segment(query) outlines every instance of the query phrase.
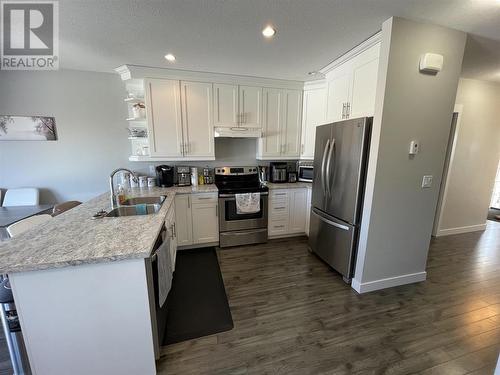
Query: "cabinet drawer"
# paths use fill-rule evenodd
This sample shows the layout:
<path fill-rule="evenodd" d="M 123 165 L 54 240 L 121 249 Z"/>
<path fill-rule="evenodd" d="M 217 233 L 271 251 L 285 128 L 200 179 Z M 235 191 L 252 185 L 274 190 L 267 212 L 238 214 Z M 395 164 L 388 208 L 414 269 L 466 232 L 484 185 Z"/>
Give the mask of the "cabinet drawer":
<path fill-rule="evenodd" d="M 288 217 L 289 209 L 287 202 L 272 202 L 270 206 L 270 214 L 273 215 L 287 215 Z"/>
<path fill-rule="evenodd" d="M 287 221 L 279 220 L 275 221 L 271 221 L 268 226 L 269 235 L 283 235 L 288 233 L 288 225 Z"/>
<path fill-rule="evenodd" d="M 288 197 L 288 191 L 286 190 L 272 190 L 270 194 L 270 195 L 272 201 L 276 200 L 287 199 Z"/>
<path fill-rule="evenodd" d="M 199 193 L 195 194 L 191 194 L 191 200 L 192 204 L 201 204 L 214 203 L 218 203 L 218 195 L 213 193 Z"/>

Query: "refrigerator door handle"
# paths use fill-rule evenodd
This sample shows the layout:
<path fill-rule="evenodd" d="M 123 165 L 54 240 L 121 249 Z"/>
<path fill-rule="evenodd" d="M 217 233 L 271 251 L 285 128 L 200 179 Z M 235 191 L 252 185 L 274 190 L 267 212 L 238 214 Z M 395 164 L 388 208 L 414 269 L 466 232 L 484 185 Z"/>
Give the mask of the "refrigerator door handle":
<path fill-rule="evenodd" d="M 328 224 L 340 229 L 348 231 L 349 229 L 349 227 L 345 225 L 343 225 L 327 219 L 321 215 L 317 213 L 315 209 L 314 208 L 311 212 L 321 220 Z"/>
<path fill-rule="evenodd" d="M 331 176 L 331 163 L 332 153 L 334 149 L 335 145 L 335 139 L 333 138 L 330 143 L 330 148 L 327 159 L 326 170 L 326 180 L 327 192 L 328 196 L 331 196 L 331 186 L 330 182 Z"/>
<path fill-rule="evenodd" d="M 327 154 L 328 148 L 330 144 L 330 139 L 328 139 L 325 146 L 323 153 L 322 161 L 321 166 L 321 181 L 323 193 L 325 194 L 327 193 L 326 188 L 326 184 L 325 179 L 326 181 L 325 170 L 325 165 Z"/>

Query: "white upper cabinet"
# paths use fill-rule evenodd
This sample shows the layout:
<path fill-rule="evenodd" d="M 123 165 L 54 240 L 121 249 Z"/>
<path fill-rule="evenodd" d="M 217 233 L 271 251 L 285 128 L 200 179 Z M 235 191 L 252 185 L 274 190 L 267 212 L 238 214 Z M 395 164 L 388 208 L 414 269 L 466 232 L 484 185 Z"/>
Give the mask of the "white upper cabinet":
<path fill-rule="evenodd" d="M 332 78 L 328 80 L 327 87 L 327 122 L 333 122 L 338 121 L 343 119 L 347 108 L 347 104 L 349 100 L 349 93 L 351 82 L 350 65 L 348 64 L 341 67 Z"/>
<path fill-rule="evenodd" d="M 184 156 L 199 160 L 215 158 L 212 114 L 212 83 L 181 81 L 181 103 L 183 124 L 184 142 Z"/>
<path fill-rule="evenodd" d="M 349 118 L 356 118 L 366 116 L 373 116 L 375 107 L 376 88 L 377 84 L 380 48 L 380 44 L 377 44 L 363 53 L 357 56 L 354 60 L 353 66 L 350 107 Z"/>
<path fill-rule="evenodd" d="M 257 158 L 262 160 L 271 159 L 284 160 L 292 158 L 298 158 L 300 153 L 301 120 L 302 98 L 302 91 L 298 90 L 289 90 L 283 89 L 265 88 L 263 91 L 264 102 L 263 109 L 263 137 L 259 140 L 257 154 Z"/>
<path fill-rule="evenodd" d="M 148 114 L 148 124 L 150 151 L 150 157 L 165 160 L 215 160 L 212 111 L 213 106 L 212 95 L 212 83 L 207 83 L 160 79 L 146 80 L 146 99 Z"/>
<path fill-rule="evenodd" d="M 262 128 L 262 87 L 222 84 L 214 84 L 214 127 L 233 127 Z"/>
<path fill-rule="evenodd" d="M 327 122 L 339 121 L 346 119 L 367 116 L 373 116 L 374 110 L 379 61 L 380 43 L 376 43 L 326 74 L 327 90 L 327 105 L 326 118 Z"/>
<path fill-rule="evenodd" d="M 180 99 L 179 81 L 175 80 L 157 79 L 145 81 L 145 90 L 148 115 L 148 127 L 150 150 L 151 157 L 179 158 L 183 156 L 183 138 Z"/>
<path fill-rule="evenodd" d="M 302 96 L 302 92 L 297 90 L 284 90 L 283 101 L 283 114 L 284 124 L 282 157 L 298 158 L 300 153 L 301 120 Z"/>
<path fill-rule="evenodd" d="M 300 159 L 314 159 L 314 154 L 315 140 L 316 126 L 320 125 L 325 123 L 326 107 L 326 88 L 317 88 L 315 89 L 305 90 L 303 98 L 302 127 L 301 148 Z"/>
<path fill-rule="evenodd" d="M 274 156 L 278 157 L 281 156 L 282 145 L 281 138 L 281 132 L 283 124 L 282 115 L 282 110 L 283 90 L 279 89 L 265 88 L 263 92 L 263 137 L 259 139 L 259 149 L 262 155 L 265 155 L 270 157 Z"/>
<path fill-rule="evenodd" d="M 214 127 L 237 127 L 239 123 L 239 112 L 238 105 L 239 107 L 238 94 L 238 85 L 220 84 L 213 84 L 214 92 Z"/>
<path fill-rule="evenodd" d="M 240 122 L 240 126 L 252 128 L 262 128 L 262 87 L 244 86 L 239 86 L 239 104 Z"/>

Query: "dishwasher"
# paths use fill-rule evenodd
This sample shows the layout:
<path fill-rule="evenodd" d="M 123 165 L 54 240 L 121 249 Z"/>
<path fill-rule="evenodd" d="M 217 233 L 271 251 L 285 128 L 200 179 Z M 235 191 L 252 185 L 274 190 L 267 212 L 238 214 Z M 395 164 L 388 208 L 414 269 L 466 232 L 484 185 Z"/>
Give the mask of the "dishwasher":
<path fill-rule="evenodd" d="M 158 257 L 157 253 L 160 251 L 169 251 L 170 239 L 167 234 L 167 230 L 165 226 L 163 226 L 153 248 L 151 255 L 146 261 L 148 279 L 148 286 L 152 324 L 154 346 L 156 359 L 159 359 L 159 349 L 163 341 L 165 335 L 166 329 L 168 309 L 166 301 L 161 307 L 160 305 L 160 296 L 159 285 L 160 279 L 159 274 Z M 167 289 L 171 289 L 173 269 L 170 267 L 170 271 L 167 275 Z"/>

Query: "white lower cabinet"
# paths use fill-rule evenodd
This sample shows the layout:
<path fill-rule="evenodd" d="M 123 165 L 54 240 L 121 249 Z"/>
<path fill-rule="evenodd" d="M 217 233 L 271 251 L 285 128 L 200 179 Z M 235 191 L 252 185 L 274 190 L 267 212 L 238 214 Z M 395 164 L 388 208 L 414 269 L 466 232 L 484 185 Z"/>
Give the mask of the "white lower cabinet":
<path fill-rule="evenodd" d="M 176 256 L 177 246 L 177 230 L 176 225 L 175 208 L 175 204 L 169 208 L 165 221 L 165 225 L 167 230 L 167 234 L 169 238 L 169 250 L 171 261 L 172 267 L 172 271 L 176 270 L 175 269 Z"/>
<path fill-rule="evenodd" d="M 185 246 L 192 245 L 193 241 L 192 223 L 191 202 L 191 194 L 186 194 L 184 195 L 176 195 L 175 200 L 175 214 L 176 222 L 177 242 L 178 246 Z"/>
<path fill-rule="evenodd" d="M 307 190 L 306 207 L 306 235 L 309 236 L 310 224 L 310 218 L 312 206 L 312 188 L 308 188 Z"/>
<path fill-rule="evenodd" d="M 290 233 L 305 233 L 307 213 L 307 189 L 290 189 L 289 194 L 290 195 L 289 200 L 290 209 L 289 230 Z"/>
<path fill-rule="evenodd" d="M 269 237 L 281 237 L 290 235 L 305 234 L 307 229 L 308 217 L 308 189 L 306 188 L 293 188 L 289 189 L 274 189 L 270 191 L 269 198 L 269 210 L 268 233 Z"/>
<path fill-rule="evenodd" d="M 184 194 L 175 196 L 175 208 L 177 243 L 179 247 L 197 247 L 204 244 L 212 244 L 219 241 L 218 214 L 218 197 L 217 193 L 200 193 L 198 194 Z"/>

